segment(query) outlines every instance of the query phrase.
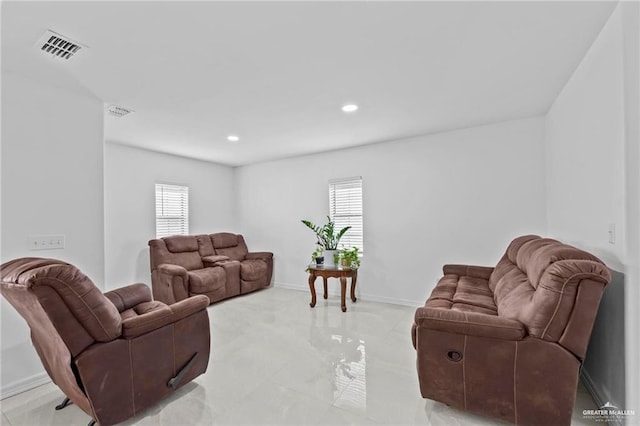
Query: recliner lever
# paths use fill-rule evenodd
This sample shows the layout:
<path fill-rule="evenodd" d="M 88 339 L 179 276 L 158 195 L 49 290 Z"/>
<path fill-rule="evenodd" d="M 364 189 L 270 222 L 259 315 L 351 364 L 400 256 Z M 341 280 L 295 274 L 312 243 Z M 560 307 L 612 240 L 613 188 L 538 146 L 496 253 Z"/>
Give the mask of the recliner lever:
<path fill-rule="evenodd" d="M 180 370 L 175 377 L 171 378 L 166 385 L 173 390 L 179 385 L 189 368 L 193 363 L 198 355 L 197 351 L 184 366 Z"/>

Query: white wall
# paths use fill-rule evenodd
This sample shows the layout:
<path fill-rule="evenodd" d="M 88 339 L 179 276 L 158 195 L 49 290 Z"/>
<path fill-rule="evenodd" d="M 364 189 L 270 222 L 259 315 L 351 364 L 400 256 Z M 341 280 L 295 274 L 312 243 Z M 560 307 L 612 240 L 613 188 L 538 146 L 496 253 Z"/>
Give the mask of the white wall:
<path fill-rule="evenodd" d="M 305 267 L 314 248 L 315 236 L 299 222 L 302 218 L 322 223 L 328 213 L 327 180 L 334 178 L 363 176 L 365 254 L 358 280 L 359 296 L 369 299 L 416 305 L 422 304 L 441 274 L 441 265 L 448 263 L 495 264 L 512 238 L 525 233 L 545 233 L 545 186 L 543 145 L 544 127 L 543 118 L 531 118 L 337 151 L 240 167 L 236 169 L 237 207 L 239 222 L 251 249 L 272 250 L 275 256 L 274 285 L 308 289 Z"/>
<path fill-rule="evenodd" d="M 626 192 L 627 249 L 626 258 L 626 277 L 629 284 L 626 289 L 625 306 L 625 328 L 626 380 L 626 407 L 638 409 L 640 405 L 640 337 L 637 331 L 640 324 L 640 311 L 637 306 L 640 299 L 640 242 L 640 78 L 640 4 L 636 2 L 624 2 L 619 6 L 622 20 L 624 67 L 625 123 Z"/>
<path fill-rule="evenodd" d="M 105 263 L 107 288 L 115 288 L 137 282 L 151 284 L 147 241 L 155 237 L 155 183 L 168 183 L 189 186 L 189 234 L 234 231 L 233 198 L 233 168 L 222 165 L 138 149 L 112 143 L 105 143 Z"/>
<path fill-rule="evenodd" d="M 630 70 L 625 58 L 633 49 L 623 44 L 622 8 L 629 7 L 619 4 L 584 58 L 552 106 L 546 117 L 547 187 L 547 210 L 549 233 L 553 236 L 591 251 L 603 259 L 613 271 L 613 278 L 603 297 L 587 355 L 583 372 L 597 399 L 602 403 L 609 401 L 620 407 L 638 410 L 638 406 L 625 405 L 625 361 L 629 372 L 638 361 L 625 357 L 625 327 L 628 335 L 637 333 L 637 322 L 625 322 L 624 307 L 629 294 L 635 294 L 629 305 L 635 311 L 637 302 L 637 281 L 630 281 L 630 264 L 637 264 L 637 260 L 629 261 L 628 248 L 637 245 L 639 235 L 628 232 L 632 223 L 637 231 L 637 206 L 634 214 L 629 203 L 631 193 L 637 200 L 639 188 L 637 174 L 627 173 L 629 167 L 637 169 L 637 133 L 634 141 L 626 138 L 625 121 L 634 116 L 637 127 L 637 82 L 636 87 L 636 113 L 628 114 L 629 102 L 625 98 L 629 82 L 638 78 L 637 68 L 625 79 Z M 615 224 L 615 243 L 609 243 L 609 224 Z M 635 147 L 636 158 L 625 159 L 630 147 Z M 633 342 L 627 342 L 627 352 Z M 634 47 L 638 49 L 637 38 Z M 637 19 L 635 25 L 637 37 Z"/>
<path fill-rule="evenodd" d="M 618 268 L 624 258 L 625 221 L 624 112 L 623 89 L 622 48 L 619 14 L 615 14 L 598 37 L 578 68 L 553 104 L 546 118 L 547 181 L 548 221 L 550 234 L 566 241 L 577 242 L 606 258 L 612 268 Z M 616 244 L 609 244 L 608 239 L 609 224 L 616 224 Z"/>
<path fill-rule="evenodd" d="M 18 257 L 30 256 L 59 258 L 77 265 L 99 286 L 103 285 L 104 272 L 103 207 L 103 103 L 99 100 L 65 91 L 11 74 L 2 72 L 2 183 L 1 262 Z M 32 345 L 26 323 L 2 297 L 1 308 L 1 396 L 19 391 L 48 379 Z M 67 247 L 63 250 L 27 251 L 27 236 L 36 234 L 65 234 Z"/>

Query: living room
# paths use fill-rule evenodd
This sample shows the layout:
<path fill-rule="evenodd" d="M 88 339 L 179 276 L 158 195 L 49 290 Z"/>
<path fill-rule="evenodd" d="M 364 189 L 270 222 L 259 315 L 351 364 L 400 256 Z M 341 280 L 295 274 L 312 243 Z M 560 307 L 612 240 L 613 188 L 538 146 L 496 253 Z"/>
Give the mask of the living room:
<path fill-rule="evenodd" d="M 224 310 L 276 290 L 295 295 L 297 315 L 330 315 L 333 322 L 359 315 L 361 306 L 421 307 L 442 275 L 442 264 L 495 265 L 515 237 L 532 234 L 553 238 L 598 256 L 613 274 L 603 296 L 581 376 L 597 408 L 607 402 L 632 411 L 640 406 L 640 350 L 636 333 L 640 246 L 638 2 L 500 3 L 373 2 L 307 3 L 2 2 L 2 263 L 21 257 L 52 257 L 74 264 L 105 292 L 139 281 L 151 286 L 149 240 L 156 237 L 155 183 L 170 183 L 189 187 L 189 234 L 242 233 L 250 250 L 274 252 L 272 288 L 210 306 L 213 352 L 216 347 L 216 306 Z M 325 221 L 328 211 L 328 181 L 358 176 L 363 180 L 364 253 L 358 275 L 358 301 L 341 313 L 334 282 L 326 305 L 310 308 L 307 266 L 316 240 L 299 220 Z M 32 344 L 28 325 L 3 297 L 1 387 L 3 403 L 50 381 Z M 43 54 L 32 46 L 48 28 L 86 44 L 86 50 L 67 62 Z M 26 246 L 29 236 L 64 234 L 64 249 L 33 251 Z M 134 111 L 118 119 L 105 111 L 113 103 Z M 171 30 L 169 39 L 154 47 L 152 41 L 164 27 Z M 12 421 L 3 408 L 3 424 L 30 424 L 28 420 Z M 360 107 L 351 114 L 339 110 L 348 102 Z M 355 419 L 356 424 L 382 421 L 388 417 Z M 406 335 L 410 341 L 411 321 L 407 318 Z M 209 368 L 217 364 L 214 351 Z M 408 390 L 420 398 L 419 388 Z"/>

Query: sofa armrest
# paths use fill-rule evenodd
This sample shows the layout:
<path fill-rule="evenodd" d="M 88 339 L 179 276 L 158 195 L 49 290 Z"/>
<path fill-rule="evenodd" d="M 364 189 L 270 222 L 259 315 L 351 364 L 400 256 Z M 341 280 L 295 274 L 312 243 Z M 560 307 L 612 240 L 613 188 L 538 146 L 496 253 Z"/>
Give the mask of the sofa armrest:
<path fill-rule="evenodd" d="M 197 295 L 173 304 L 169 306 L 163 303 L 157 302 L 158 306 L 142 314 L 126 319 L 122 321 L 122 337 L 130 339 L 145 334 L 187 317 L 195 313 L 206 309 L 209 304 L 209 300 L 207 296 L 201 295 Z"/>
<path fill-rule="evenodd" d="M 144 302 L 148 302 L 152 300 L 151 290 L 145 283 L 137 283 L 131 285 L 119 288 L 108 292 L 104 294 L 116 307 L 120 313 L 135 306 L 140 303 Z"/>
<path fill-rule="evenodd" d="M 270 259 L 274 256 L 272 252 L 250 252 L 246 254 L 245 259 L 263 259 L 265 260 Z"/>
<path fill-rule="evenodd" d="M 226 261 L 230 259 L 228 256 L 220 255 L 210 255 L 212 256 L 208 256 L 202 257 L 202 260 L 205 267 L 217 266 L 219 262 L 221 262 Z"/>
<path fill-rule="evenodd" d="M 188 316 L 199 311 L 204 310 L 209 306 L 210 302 L 209 298 L 204 295 L 195 295 L 176 303 L 169 306 L 173 313 L 172 322 L 174 322 L 187 317 Z"/>
<path fill-rule="evenodd" d="M 466 276 L 488 280 L 495 268 L 491 267 L 477 266 L 469 265 L 464 265 L 448 264 L 443 266 L 443 273 L 446 275 L 450 274 L 462 276 Z"/>
<path fill-rule="evenodd" d="M 187 275 L 187 270 L 183 267 L 178 265 L 168 264 L 162 264 L 157 267 L 157 269 L 159 272 L 164 274 L 180 276 L 186 279 Z"/>
<path fill-rule="evenodd" d="M 122 321 L 122 336 L 127 339 L 136 337 L 162 327 L 172 322 L 171 320 L 172 312 L 170 308 L 161 302 L 160 306 L 146 312 L 146 313 L 129 318 Z"/>
<path fill-rule="evenodd" d="M 517 321 L 501 317 L 473 312 L 466 312 L 454 310 L 435 308 L 422 307 L 417 309 L 415 316 L 415 323 L 418 329 L 422 328 L 427 329 L 446 332 L 483 337 L 495 338 L 505 340 L 521 340 L 525 334 L 525 329 L 522 323 Z"/>
<path fill-rule="evenodd" d="M 152 279 L 153 295 L 154 299 L 169 305 L 177 301 L 185 299 L 189 296 L 189 282 L 187 270 L 179 265 L 167 264 L 162 264 L 152 271 Z"/>

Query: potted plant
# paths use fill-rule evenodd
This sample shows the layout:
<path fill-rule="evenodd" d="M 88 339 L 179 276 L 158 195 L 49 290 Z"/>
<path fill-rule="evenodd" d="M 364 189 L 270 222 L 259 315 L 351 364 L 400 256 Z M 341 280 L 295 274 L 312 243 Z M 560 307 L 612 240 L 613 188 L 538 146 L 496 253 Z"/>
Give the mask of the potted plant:
<path fill-rule="evenodd" d="M 317 238 L 317 244 L 325 250 L 325 266 L 335 266 L 334 259 L 334 254 L 337 249 L 338 244 L 343 235 L 351 228 L 351 226 L 347 226 L 336 232 L 335 223 L 327 216 L 328 223 L 322 226 L 318 226 L 307 220 L 301 220 L 301 222 L 315 233 Z"/>
<path fill-rule="evenodd" d="M 312 261 L 316 263 L 316 265 L 322 265 L 324 262 L 324 258 L 323 253 L 324 255 L 324 249 L 320 246 L 316 248 L 316 250 L 311 254 Z"/>
<path fill-rule="evenodd" d="M 356 269 L 359 267 L 361 262 L 359 256 L 359 250 L 356 246 L 351 249 L 343 249 L 339 251 L 340 264 L 345 267 Z"/>

